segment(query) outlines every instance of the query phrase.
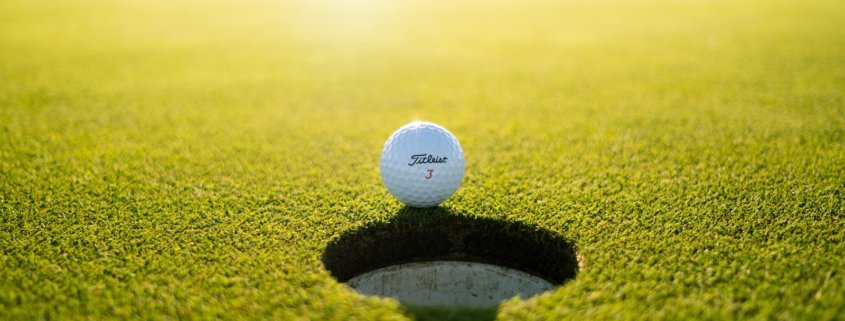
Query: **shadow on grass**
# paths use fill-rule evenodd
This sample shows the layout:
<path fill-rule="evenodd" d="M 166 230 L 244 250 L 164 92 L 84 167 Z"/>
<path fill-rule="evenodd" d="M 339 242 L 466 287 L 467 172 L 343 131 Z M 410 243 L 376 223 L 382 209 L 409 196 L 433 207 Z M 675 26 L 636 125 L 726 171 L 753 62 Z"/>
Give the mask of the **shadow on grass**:
<path fill-rule="evenodd" d="M 578 268 L 575 249 L 573 244 L 557 233 L 523 223 L 471 216 L 441 208 L 423 209 L 405 207 L 389 222 L 379 222 L 346 232 L 328 244 L 322 256 L 323 265 L 338 281 L 343 282 L 363 273 L 389 266 L 407 263 L 440 260 L 456 260 L 492 264 L 523 271 L 545 279 L 556 286 L 576 276 Z"/>

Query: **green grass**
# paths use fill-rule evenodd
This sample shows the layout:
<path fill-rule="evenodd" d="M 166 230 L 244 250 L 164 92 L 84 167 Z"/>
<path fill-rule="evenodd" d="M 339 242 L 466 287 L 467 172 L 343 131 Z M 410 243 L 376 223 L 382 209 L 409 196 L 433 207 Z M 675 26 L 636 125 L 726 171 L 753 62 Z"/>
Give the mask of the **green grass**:
<path fill-rule="evenodd" d="M 447 321 L 476 320 L 480 321 L 495 320 L 497 312 L 495 308 L 469 308 L 463 307 L 459 308 L 431 306 L 407 306 L 406 308 L 411 319 L 418 321 Z"/>
<path fill-rule="evenodd" d="M 389 221 L 403 208 L 382 187 L 377 166 L 381 145 L 394 129 L 414 119 L 432 120 L 449 128 L 461 140 L 468 162 L 463 187 L 442 206 L 455 213 L 535 225 L 564 235 L 576 245 L 585 264 L 577 277 L 550 293 L 526 301 L 510 300 L 496 309 L 501 320 L 572 319 L 732 319 L 825 320 L 845 317 L 845 54 L 845 1 L 703 1 L 617 0 L 517 1 L 217 1 L 5 1 L 0 2 L 0 319 L 100 320 L 157 319 L 399 320 L 415 314 L 393 300 L 363 297 L 331 278 L 319 259 L 329 240 L 368 223 Z"/>

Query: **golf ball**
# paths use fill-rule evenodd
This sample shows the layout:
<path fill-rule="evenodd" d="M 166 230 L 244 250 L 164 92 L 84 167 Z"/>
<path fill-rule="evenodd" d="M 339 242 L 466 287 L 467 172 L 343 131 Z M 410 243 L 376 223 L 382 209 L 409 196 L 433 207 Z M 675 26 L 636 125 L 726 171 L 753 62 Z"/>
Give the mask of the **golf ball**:
<path fill-rule="evenodd" d="M 412 207 L 434 207 L 446 200 L 459 188 L 465 172 L 465 160 L 463 152 L 459 143 L 455 136 L 443 127 L 429 122 L 415 121 L 401 127 L 390 136 L 384 145 L 380 161 L 380 170 L 382 181 L 390 193 L 400 201 Z"/>

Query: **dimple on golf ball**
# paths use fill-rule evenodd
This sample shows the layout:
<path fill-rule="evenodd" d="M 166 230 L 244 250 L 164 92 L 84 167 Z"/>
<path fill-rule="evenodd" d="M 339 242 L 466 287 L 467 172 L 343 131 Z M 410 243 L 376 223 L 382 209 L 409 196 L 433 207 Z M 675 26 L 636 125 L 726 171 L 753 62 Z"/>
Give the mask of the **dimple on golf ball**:
<path fill-rule="evenodd" d="M 423 208 L 436 206 L 450 197 L 459 188 L 465 172 L 465 159 L 460 144 L 453 134 L 441 126 L 430 122 L 414 121 L 396 130 L 387 140 L 382 151 L 380 162 L 380 171 L 382 180 L 390 193 L 400 201 L 410 206 Z"/>

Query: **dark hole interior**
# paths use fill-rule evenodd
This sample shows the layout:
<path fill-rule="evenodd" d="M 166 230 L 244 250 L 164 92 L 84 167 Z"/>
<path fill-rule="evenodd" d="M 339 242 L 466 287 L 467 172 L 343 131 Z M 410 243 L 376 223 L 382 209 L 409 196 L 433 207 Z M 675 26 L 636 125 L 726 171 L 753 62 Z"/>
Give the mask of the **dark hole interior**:
<path fill-rule="evenodd" d="M 554 284 L 560 284 L 574 277 L 578 270 L 575 248 L 571 243 L 557 233 L 523 223 L 476 217 L 451 212 L 442 208 L 420 209 L 405 207 L 390 221 L 370 224 L 344 233 L 328 244 L 322 257 L 325 267 L 338 281 L 345 282 L 358 275 L 377 269 L 403 263 L 440 260 L 459 260 L 499 265 L 523 271 L 545 279 Z"/>

